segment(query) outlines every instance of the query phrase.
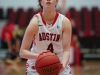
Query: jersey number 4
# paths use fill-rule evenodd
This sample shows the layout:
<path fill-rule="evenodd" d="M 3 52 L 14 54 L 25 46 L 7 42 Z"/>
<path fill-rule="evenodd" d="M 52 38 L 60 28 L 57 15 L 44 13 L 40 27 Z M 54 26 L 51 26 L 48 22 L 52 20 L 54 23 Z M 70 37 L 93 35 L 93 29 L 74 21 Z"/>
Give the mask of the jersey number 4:
<path fill-rule="evenodd" d="M 51 42 L 48 46 L 47 50 L 51 51 L 53 54 L 54 49 L 53 48 L 53 44 Z"/>

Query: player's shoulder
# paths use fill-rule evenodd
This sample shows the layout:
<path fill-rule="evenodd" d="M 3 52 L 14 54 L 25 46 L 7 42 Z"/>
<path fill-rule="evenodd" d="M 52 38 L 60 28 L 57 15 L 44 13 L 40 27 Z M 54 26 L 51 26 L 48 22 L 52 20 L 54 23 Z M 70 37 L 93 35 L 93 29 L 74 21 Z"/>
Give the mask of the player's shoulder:
<path fill-rule="evenodd" d="M 36 27 L 34 28 L 38 29 L 39 20 L 37 15 L 35 14 L 30 21 L 29 25 L 28 26 L 28 27 L 32 28 Z"/>
<path fill-rule="evenodd" d="M 62 21 L 62 25 L 63 29 L 70 28 L 71 28 L 71 24 L 69 19 L 65 16 L 64 16 Z M 63 15 L 63 14 L 62 13 L 62 15 Z"/>
<path fill-rule="evenodd" d="M 63 21 L 66 22 L 70 22 L 70 21 L 64 14 L 60 13 L 58 14 L 63 17 Z"/>
<path fill-rule="evenodd" d="M 70 23 L 70 20 L 65 16 L 64 15 L 63 20 L 62 22 L 66 23 Z"/>
<path fill-rule="evenodd" d="M 34 16 L 30 21 L 28 26 L 27 27 L 26 32 L 30 33 L 34 35 L 38 32 L 38 28 L 39 22 L 38 21 L 38 17 L 34 15 Z M 28 35 L 28 37 L 29 37 L 29 36 Z"/>
<path fill-rule="evenodd" d="M 35 14 L 31 20 L 32 21 L 38 21 L 39 20 L 37 14 Z"/>

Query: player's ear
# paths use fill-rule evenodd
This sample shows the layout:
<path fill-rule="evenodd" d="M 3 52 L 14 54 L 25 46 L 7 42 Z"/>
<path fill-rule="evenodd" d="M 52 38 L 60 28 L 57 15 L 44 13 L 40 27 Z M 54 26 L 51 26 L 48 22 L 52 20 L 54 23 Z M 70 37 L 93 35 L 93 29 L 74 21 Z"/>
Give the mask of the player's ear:
<path fill-rule="evenodd" d="M 42 1 L 43 0 L 40 0 L 40 6 Z"/>
<path fill-rule="evenodd" d="M 58 4 L 58 0 L 56 0 L 57 2 Z"/>
<path fill-rule="evenodd" d="M 43 7 L 41 3 L 42 0 L 39 0 L 39 4 L 42 9 L 43 9 Z"/>
<path fill-rule="evenodd" d="M 58 0 L 56 0 L 56 7 L 58 4 Z"/>

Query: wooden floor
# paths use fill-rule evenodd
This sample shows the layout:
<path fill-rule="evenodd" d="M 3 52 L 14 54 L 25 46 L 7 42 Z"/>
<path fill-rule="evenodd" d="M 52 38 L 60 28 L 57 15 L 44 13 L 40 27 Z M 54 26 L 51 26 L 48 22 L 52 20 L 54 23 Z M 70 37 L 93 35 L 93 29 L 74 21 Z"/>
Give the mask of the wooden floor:
<path fill-rule="evenodd" d="M 72 75 L 100 75 L 100 61 L 86 61 L 83 63 L 83 66 L 80 67 L 77 67 L 77 66 L 71 66 Z M 13 71 L 11 73 L 9 73 L 9 75 L 25 75 L 25 63 L 23 63 L 23 67 L 22 66 L 21 73 L 18 74 L 17 73 L 15 74 L 15 72 Z M 8 74 L 0 74 L 0 75 L 8 75 Z M 11 74 L 11 73 L 13 73 Z M 5 72 L 5 71 L 4 72 Z"/>
<path fill-rule="evenodd" d="M 84 66 L 78 67 L 75 66 L 71 67 L 72 73 L 72 75 L 100 75 L 100 61 L 90 61 L 86 62 L 82 65 Z"/>

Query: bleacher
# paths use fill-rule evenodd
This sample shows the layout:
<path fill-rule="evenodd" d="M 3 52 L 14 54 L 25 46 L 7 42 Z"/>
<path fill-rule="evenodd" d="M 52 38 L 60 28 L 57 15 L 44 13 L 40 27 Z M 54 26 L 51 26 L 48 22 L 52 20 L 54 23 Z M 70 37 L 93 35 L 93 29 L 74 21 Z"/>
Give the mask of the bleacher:
<path fill-rule="evenodd" d="M 5 55 L 8 51 L 8 49 L 0 49 L 0 59 L 3 59 L 4 60 Z"/>
<path fill-rule="evenodd" d="M 89 54 L 93 53 L 94 54 L 95 54 L 99 53 L 100 55 L 100 20 L 99 22 L 100 18 L 100 9 L 97 7 L 92 7 L 91 10 L 85 7 L 81 8 L 81 10 L 77 10 L 73 7 L 71 7 L 70 9 L 69 7 L 69 11 L 71 14 L 71 18 L 74 18 L 75 20 L 76 25 L 78 33 L 77 35 L 78 35 L 80 43 L 81 52 L 83 52 L 83 54 L 84 58 L 87 56 L 87 57 L 89 56 L 85 55 L 84 54 L 88 53 Z M 26 11 L 22 8 L 17 9 L 16 11 L 12 8 L 8 8 L 6 11 L 6 16 L 4 16 L 4 11 L 1 7 L 0 9 L 0 20 L 5 20 L 10 19 L 10 21 L 14 22 L 14 23 L 19 25 L 19 26 L 23 28 L 26 27 L 27 27 L 28 24 L 30 20 L 33 16 L 33 15 L 37 13 L 39 11 L 36 11 L 32 8 L 28 8 Z M 0 49 L 0 57 L 3 57 L 3 55 L 5 51 L 3 53 L 2 51 L 4 50 Z"/>

